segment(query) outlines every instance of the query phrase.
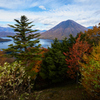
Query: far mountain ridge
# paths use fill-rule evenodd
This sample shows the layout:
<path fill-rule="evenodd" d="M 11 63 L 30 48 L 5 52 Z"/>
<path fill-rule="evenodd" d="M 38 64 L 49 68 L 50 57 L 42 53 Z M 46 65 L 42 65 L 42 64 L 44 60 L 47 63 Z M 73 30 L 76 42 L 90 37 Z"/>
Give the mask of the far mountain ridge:
<path fill-rule="evenodd" d="M 85 32 L 84 31 L 89 29 L 79 24 L 72 20 L 66 20 L 68 21 L 64 21 L 60 23 L 54 27 L 47 31 L 41 34 L 40 38 L 49 39 L 55 39 L 56 38 L 60 40 L 64 39 L 65 37 L 69 38 L 70 33 L 71 34 L 75 37 L 77 34 L 78 33 L 81 31 L 81 32 Z"/>
<path fill-rule="evenodd" d="M 1 27 L 0 25 L 0 37 L 12 36 L 16 34 L 15 33 L 12 28 L 8 27 Z"/>
<path fill-rule="evenodd" d="M 14 36 L 16 34 L 13 32 L 6 32 L 2 31 L 1 33 L 0 31 L 0 37 L 5 37 L 10 36 Z"/>
<path fill-rule="evenodd" d="M 0 25 L 0 37 L 1 37 L 14 36 L 15 34 L 14 30 L 12 28 L 8 27 L 1 27 Z M 36 32 L 32 32 L 35 33 L 40 33 L 41 34 L 47 30 L 40 30 Z"/>
<path fill-rule="evenodd" d="M 8 27 L 1 27 L 0 25 L 0 32 L 14 32 L 12 28 Z"/>
<path fill-rule="evenodd" d="M 39 30 L 36 32 L 34 33 L 40 33 L 40 34 L 47 31 L 48 30 Z"/>

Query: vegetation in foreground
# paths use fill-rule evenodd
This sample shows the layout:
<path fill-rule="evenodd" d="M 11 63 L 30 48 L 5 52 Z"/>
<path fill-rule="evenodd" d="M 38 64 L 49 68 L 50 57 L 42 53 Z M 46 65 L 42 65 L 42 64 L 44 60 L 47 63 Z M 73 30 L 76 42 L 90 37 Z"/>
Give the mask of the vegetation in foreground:
<path fill-rule="evenodd" d="M 21 16 L 21 20 L 14 20 L 18 23 L 13 26 L 14 25 L 9 26 L 13 27 L 15 32 L 17 32 L 15 36 L 10 36 L 13 38 L 15 45 L 11 44 L 8 49 L 4 50 L 5 51 L 0 51 L 0 59 L 1 63 L 0 70 L 0 99 L 3 100 L 62 100 L 60 99 L 67 100 L 96 100 L 94 99 L 99 100 L 100 98 L 100 49 L 100 36 L 99 38 L 100 32 L 100 26 L 96 26 L 92 29 L 90 29 L 83 34 L 82 32 L 78 33 L 76 37 L 73 37 L 71 34 L 69 39 L 65 38 L 62 42 L 60 42 L 56 39 L 55 39 L 53 44 L 52 44 L 51 48 L 46 49 L 44 48 L 40 48 L 40 45 L 35 44 L 39 42 L 38 38 L 37 40 L 30 40 L 39 36 L 38 32 L 34 34 L 32 32 L 36 32 L 31 29 L 32 25 L 32 22 L 27 22 L 29 21 L 26 16 Z M 8 51 L 12 52 L 9 54 L 5 54 L 11 58 L 8 58 L 3 56 L 5 52 L 10 52 Z M 42 90 L 44 89 L 42 88 L 48 88 L 46 89 Z M 40 91 L 35 91 L 38 90 Z"/>
<path fill-rule="evenodd" d="M 51 88 L 39 91 L 38 93 L 37 91 L 38 95 L 38 100 L 94 100 L 89 96 L 88 96 L 84 90 L 84 89 L 81 85 L 77 84 L 79 85 L 75 84 L 75 81 L 74 84 L 71 80 L 70 82 L 66 82 L 63 84 L 61 84 L 57 86 L 55 86 Z"/>

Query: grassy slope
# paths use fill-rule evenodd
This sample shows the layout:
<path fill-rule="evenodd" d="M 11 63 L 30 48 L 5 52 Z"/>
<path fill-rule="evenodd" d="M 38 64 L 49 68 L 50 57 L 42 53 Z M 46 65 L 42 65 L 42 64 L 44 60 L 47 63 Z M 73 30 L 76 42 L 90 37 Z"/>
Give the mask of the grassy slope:
<path fill-rule="evenodd" d="M 74 83 L 67 83 L 66 85 L 60 86 L 55 87 L 43 90 L 35 92 L 37 95 L 36 99 L 37 98 L 36 100 L 94 100 L 92 98 L 88 97 L 88 96 L 84 91 L 83 87 L 79 85 L 77 85 Z"/>

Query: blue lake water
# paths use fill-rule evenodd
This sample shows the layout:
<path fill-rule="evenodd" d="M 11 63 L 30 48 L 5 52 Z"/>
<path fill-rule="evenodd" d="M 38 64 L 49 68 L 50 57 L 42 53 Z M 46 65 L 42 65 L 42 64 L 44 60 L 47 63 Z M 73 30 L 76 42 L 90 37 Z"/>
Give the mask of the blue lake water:
<path fill-rule="evenodd" d="M 46 48 L 51 47 L 51 43 L 53 43 L 53 40 L 47 39 L 38 39 L 41 41 L 38 43 L 42 45 L 40 46 Z M 7 39 L 11 39 L 13 41 L 4 42 L 0 42 L 0 49 L 5 49 L 9 47 L 8 45 L 13 44 L 14 44 L 13 39 L 9 37 L 2 37 L 0 38 Z"/>

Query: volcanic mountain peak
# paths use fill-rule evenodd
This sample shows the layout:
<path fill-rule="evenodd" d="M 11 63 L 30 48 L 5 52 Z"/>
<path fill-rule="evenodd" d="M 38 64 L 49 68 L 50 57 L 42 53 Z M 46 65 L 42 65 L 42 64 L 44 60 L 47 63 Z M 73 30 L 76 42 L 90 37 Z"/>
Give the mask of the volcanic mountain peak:
<path fill-rule="evenodd" d="M 70 28 L 74 28 L 75 26 L 79 26 L 77 27 L 81 26 L 81 25 L 72 20 L 66 20 L 68 21 L 64 21 L 55 26 L 54 28 L 64 28 L 62 29 Z M 82 25 L 82 27 L 83 27 L 83 26 Z"/>
<path fill-rule="evenodd" d="M 66 20 L 68 21 L 64 21 L 60 23 L 54 27 L 47 31 L 43 33 L 42 34 L 40 37 L 41 38 L 49 39 L 53 39 L 58 38 L 60 40 L 61 40 L 65 37 L 69 38 L 70 33 L 71 34 L 75 37 L 77 34 L 78 33 L 81 31 L 84 32 L 85 30 L 89 30 L 87 28 L 79 24 L 72 20 Z"/>

